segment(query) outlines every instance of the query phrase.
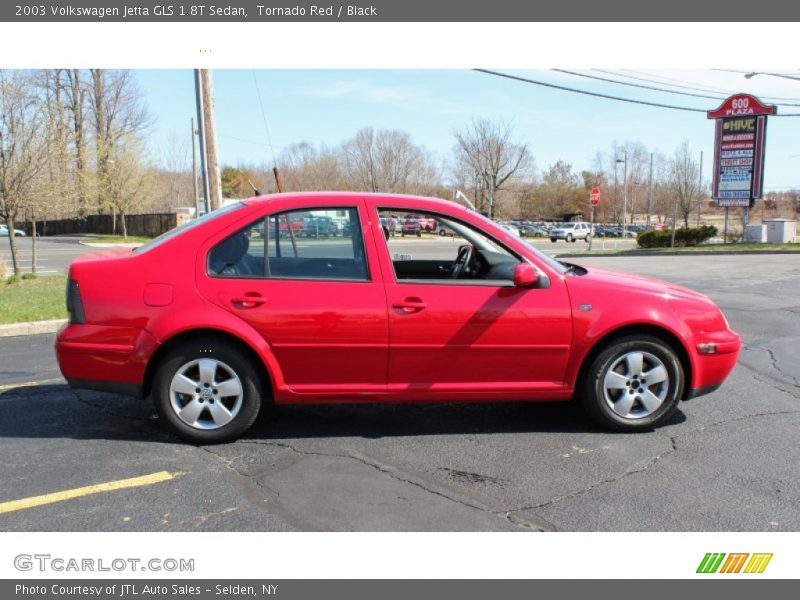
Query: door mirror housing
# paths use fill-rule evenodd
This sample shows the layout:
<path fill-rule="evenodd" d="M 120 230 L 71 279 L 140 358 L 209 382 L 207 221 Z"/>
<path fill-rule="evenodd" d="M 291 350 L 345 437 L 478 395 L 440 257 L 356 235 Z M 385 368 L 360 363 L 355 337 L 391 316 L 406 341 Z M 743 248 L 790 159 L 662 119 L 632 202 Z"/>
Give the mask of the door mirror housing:
<path fill-rule="evenodd" d="M 545 288 L 549 287 L 549 280 L 546 275 L 538 273 L 534 267 L 528 263 L 521 262 L 515 266 L 513 282 L 515 287 L 530 288 L 532 287 Z"/>

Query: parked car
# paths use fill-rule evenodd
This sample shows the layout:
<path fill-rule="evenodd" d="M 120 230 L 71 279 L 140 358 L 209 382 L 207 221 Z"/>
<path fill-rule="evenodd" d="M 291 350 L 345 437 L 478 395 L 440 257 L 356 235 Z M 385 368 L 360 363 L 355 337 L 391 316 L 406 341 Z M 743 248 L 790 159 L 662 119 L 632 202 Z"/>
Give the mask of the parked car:
<path fill-rule="evenodd" d="M 381 217 L 380 222 L 384 230 L 384 236 L 395 236 L 397 229 L 397 218 L 393 216 L 389 216 L 385 217 Z"/>
<path fill-rule="evenodd" d="M 517 237 L 521 237 L 520 230 L 516 227 L 510 224 L 506 223 L 499 223 L 498 225 L 504 230 L 513 235 Z"/>
<path fill-rule="evenodd" d="M 317 238 L 322 237 L 334 237 L 340 233 L 339 227 L 335 221 L 330 217 L 318 216 L 313 216 L 304 218 L 302 224 L 302 228 L 299 233 L 301 237 Z"/>
<path fill-rule="evenodd" d="M 538 225 L 528 224 L 522 224 L 519 228 L 520 233 L 522 237 L 545 237 L 549 232 L 543 227 Z"/>
<path fill-rule="evenodd" d="M 416 235 L 417 237 L 421 237 L 422 227 L 417 217 L 413 217 L 409 216 L 404 219 L 401 229 L 401 237 L 405 237 L 407 235 Z"/>
<path fill-rule="evenodd" d="M 9 230 L 7 225 L 0 224 L 0 237 L 9 237 Z M 14 237 L 25 237 L 26 235 L 24 231 L 14 228 Z"/>
<path fill-rule="evenodd" d="M 583 239 L 588 242 L 591 237 L 591 230 L 589 224 L 584 222 L 571 222 L 564 223 L 550 230 L 549 235 L 551 242 L 555 242 L 560 239 L 570 242 L 574 242 L 579 239 Z"/>
<path fill-rule="evenodd" d="M 536 401 L 576 399 L 599 424 L 616 431 L 648 431 L 670 419 L 680 401 L 706 394 L 720 386 L 735 366 L 741 342 L 717 306 L 707 297 L 672 283 L 556 261 L 476 213 L 449 201 L 381 194 L 297 193 L 243 200 L 185 224 L 135 249 L 82 255 L 70 265 L 67 284 L 68 324 L 57 334 L 56 351 L 61 371 L 70 386 L 151 397 L 163 425 L 191 443 L 214 443 L 236 439 L 250 427 L 263 405 L 344 402 Z M 377 215 L 385 209 L 423 213 L 445 223 L 466 240 L 449 257 L 391 253 Z M 299 246 L 277 236 L 258 237 L 257 228 L 280 217 L 311 211 L 347 215 L 353 237 Z"/>

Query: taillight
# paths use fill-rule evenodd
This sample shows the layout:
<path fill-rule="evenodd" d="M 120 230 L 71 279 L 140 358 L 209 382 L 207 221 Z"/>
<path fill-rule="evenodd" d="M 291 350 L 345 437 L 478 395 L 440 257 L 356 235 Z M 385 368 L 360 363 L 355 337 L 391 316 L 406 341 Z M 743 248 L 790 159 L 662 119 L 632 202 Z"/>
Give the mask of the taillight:
<path fill-rule="evenodd" d="M 86 322 L 84 308 L 82 302 L 78 283 L 73 279 L 69 279 L 67 284 L 66 293 L 66 304 L 69 317 L 69 322 L 73 324 L 83 324 Z"/>

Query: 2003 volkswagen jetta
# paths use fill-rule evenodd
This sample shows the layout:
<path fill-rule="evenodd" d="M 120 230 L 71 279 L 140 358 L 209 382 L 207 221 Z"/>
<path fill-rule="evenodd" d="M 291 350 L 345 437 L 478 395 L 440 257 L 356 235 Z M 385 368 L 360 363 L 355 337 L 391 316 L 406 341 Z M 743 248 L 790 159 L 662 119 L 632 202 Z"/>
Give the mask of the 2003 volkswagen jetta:
<path fill-rule="evenodd" d="M 160 417 L 179 436 L 196 444 L 233 440 L 249 428 L 264 403 L 494 401 L 579 400 L 593 419 L 613 431 L 646 431 L 668 420 L 680 401 L 716 390 L 734 367 L 741 343 L 714 302 L 701 294 L 664 282 L 557 262 L 474 212 L 449 201 L 415 197 L 348 193 L 278 194 L 241 201 L 194 220 L 138 248 L 79 257 L 71 266 L 67 285 L 68 325 L 57 335 L 56 350 L 61 370 L 71 386 L 152 397 Z M 390 237 L 380 220 L 408 217 L 432 219 L 454 236 Z"/>

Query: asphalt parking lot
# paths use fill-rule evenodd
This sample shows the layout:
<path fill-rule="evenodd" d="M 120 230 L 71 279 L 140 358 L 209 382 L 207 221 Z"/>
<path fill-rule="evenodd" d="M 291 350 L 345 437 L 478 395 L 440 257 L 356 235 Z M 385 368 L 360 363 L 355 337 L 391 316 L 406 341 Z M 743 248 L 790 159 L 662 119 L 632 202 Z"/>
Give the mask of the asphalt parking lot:
<path fill-rule="evenodd" d="M 581 264 L 649 275 L 692 287 L 711 296 L 724 310 L 733 328 L 742 334 L 745 345 L 737 368 L 723 387 L 712 395 L 685 402 L 669 425 L 645 434 L 625 435 L 600 432 L 568 404 L 280 407 L 265 413 L 243 439 L 233 444 L 205 447 L 186 446 L 165 432 L 147 403 L 100 392 L 70 391 L 60 380 L 51 348 L 53 335 L 0 339 L 0 529 L 9 531 L 248 530 L 518 530 L 637 531 L 641 530 L 800 531 L 800 299 L 800 255 L 734 256 L 579 258 Z M 35 497 L 111 481 L 110 489 L 36 507 Z M 156 477 L 128 488 L 124 480 L 149 475 Z"/>
<path fill-rule="evenodd" d="M 36 261 L 37 271 L 40 275 L 64 275 L 70 263 L 78 256 L 88 252 L 96 251 L 99 249 L 79 244 L 82 236 L 56 236 L 36 239 L 36 249 L 37 257 Z M 19 264 L 24 272 L 30 272 L 32 264 L 32 238 L 28 237 L 16 238 Z M 11 262 L 9 244 L 8 239 L 2 238 L 0 242 L 0 255 L 4 256 L 10 270 Z"/>

